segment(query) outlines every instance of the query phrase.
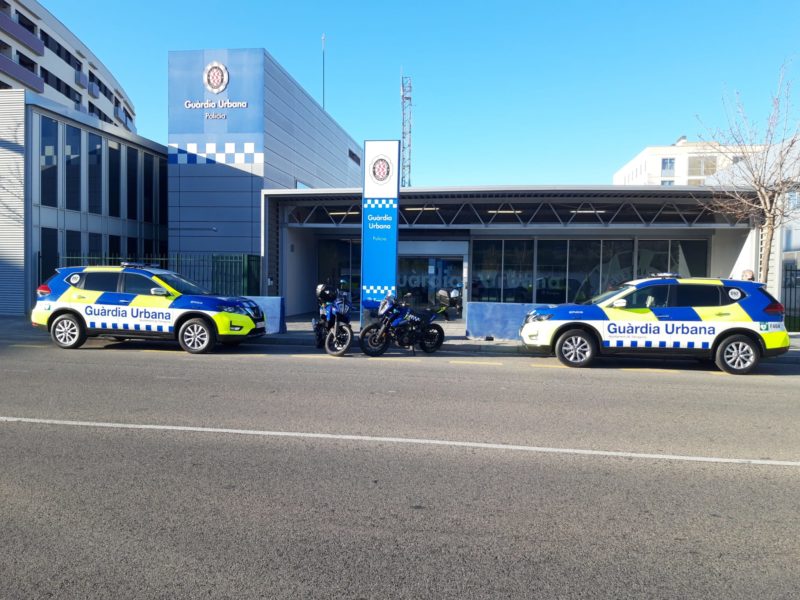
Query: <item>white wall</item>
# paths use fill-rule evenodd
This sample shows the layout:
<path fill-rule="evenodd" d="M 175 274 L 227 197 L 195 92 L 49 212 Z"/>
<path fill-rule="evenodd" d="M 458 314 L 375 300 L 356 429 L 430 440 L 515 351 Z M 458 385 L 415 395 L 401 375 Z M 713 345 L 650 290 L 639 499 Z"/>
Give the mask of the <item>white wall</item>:
<path fill-rule="evenodd" d="M 755 230 L 748 231 L 740 230 L 717 230 L 714 235 L 711 242 L 711 251 L 709 276 L 714 277 L 740 279 L 743 271 L 748 268 L 757 273 L 757 234 Z"/>
<path fill-rule="evenodd" d="M 288 228 L 284 230 L 281 251 L 281 294 L 285 299 L 285 308 L 286 316 L 290 316 L 313 312 L 317 309 L 314 292 L 317 282 L 317 249 L 315 235 L 309 230 Z"/>

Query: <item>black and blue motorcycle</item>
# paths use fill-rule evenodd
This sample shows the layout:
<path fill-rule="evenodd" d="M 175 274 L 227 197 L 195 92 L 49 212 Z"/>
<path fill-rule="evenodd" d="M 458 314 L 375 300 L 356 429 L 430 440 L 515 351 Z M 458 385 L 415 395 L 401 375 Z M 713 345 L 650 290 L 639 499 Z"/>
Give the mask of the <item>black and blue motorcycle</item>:
<path fill-rule="evenodd" d="M 410 348 L 413 352 L 416 346 L 427 353 L 433 353 L 441 347 L 444 341 L 444 332 L 441 326 L 433 322 L 439 314 L 444 314 L 450 304 L 450 296 L 444 289 L 436 293 L 438 308 L 415 312 L 408 304 L 409 294 L 401 303 L 394 296 L 388 295 L 380 304 L 377 311 L 378 321 L 361 330 L 359 341 L 362 351 L 372 357 L 383 355 L 393 340 L 400 348 Z"/>
<path fill-rule="evenodd" d="M 316 296 L 319 306 L 319 319 L 312 319 L 312 325 L 315 336 L 315 344 L 317 348 L 324 348 L 328 354 L 335 356 L 342 356 L 350 349 L 353 339 L 353 334 L 349 316 L 352 305 L 348 293 L 335 288 L 328 284 L 319 284 L 316 288 Z"/>

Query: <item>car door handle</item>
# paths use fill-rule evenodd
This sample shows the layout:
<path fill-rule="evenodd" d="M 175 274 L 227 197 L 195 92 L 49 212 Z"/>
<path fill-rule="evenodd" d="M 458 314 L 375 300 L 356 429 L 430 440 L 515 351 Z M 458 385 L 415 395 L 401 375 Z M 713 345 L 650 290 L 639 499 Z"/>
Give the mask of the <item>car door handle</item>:
<path fill-rule="evenodd" d="M 86 296 L 82 295 L 76 295 L 75 298 L 78 299 L 86 299 Z"/>
<path fill-rule="evenodd" d="M 731 313 L 727 312 L 719 312 L 714 314 L 716 315 L 714 316 L 730 316 Z"/>

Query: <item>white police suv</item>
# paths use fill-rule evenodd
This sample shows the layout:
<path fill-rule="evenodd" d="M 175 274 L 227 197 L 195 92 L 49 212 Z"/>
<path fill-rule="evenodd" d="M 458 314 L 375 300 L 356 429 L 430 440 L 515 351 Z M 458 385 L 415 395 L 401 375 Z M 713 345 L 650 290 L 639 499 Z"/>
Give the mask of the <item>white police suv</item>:
<path fill-rule="evenodd" d="M 563 364 L 573 367 L 586 367 L 600 354 L 660 354 L 714 359 L 720 369 L 733 374 L 744 374 L 754 370 L 761 358 L 779 355 L 789 350 L 789 339 L 784 323 L 784 307 L 764 289 L 764 284 L 748 281 L 714 279 L 682 278 L 673 273 L 632 281 L 597 296 L 583 304 L 542 305 L 528 314 L 520 330 L 524 345 L 553 352 Z"/>
<path fill-rule="evenodd" d="M 123 262 L 121 266 L 94 266 L 61 268 L 44 284 L 37 289 L 37 301 L 31 315 L 32 325 L 47 329 L 55 345 L 68 349 L 80 347 L 89 336 L 111 336 L 120 340 L 132 338 L 177 339 L 183 349 L 191 353 L 210 352 L 218 342 L 228 345 L 236 345 L 242 341 L 265 335 L 265 317 L 258 304 L 246 298 L 213 296 L 195 284 L 171 271 Z"/>

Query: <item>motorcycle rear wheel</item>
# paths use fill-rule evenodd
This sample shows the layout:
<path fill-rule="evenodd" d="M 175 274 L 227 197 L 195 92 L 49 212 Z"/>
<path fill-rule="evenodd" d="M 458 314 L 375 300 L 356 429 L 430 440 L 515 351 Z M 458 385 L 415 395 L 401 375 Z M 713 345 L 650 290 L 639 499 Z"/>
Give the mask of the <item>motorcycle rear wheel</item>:
<path fill-rule="evenodd" d="M 325 349 L 328 354 L 334 356 L 342 356 L 350 349 L 353 338 L 353 333 L 349 324 L 341 323 L 331 329 L 325 339 Z"/>
<path fill-rule="evenodd" d="M 390 339 L 386 331 L 380 339 L 379 334 L 381 326 L 378 322 L 369 326 L 362 330 L 359 337 L 359 343 L 363 352 L 369 356 L 374 357 L 380 356 L 387 350 L 390 343 Z"/>
<path fill-rule="evenodd" d="M 432 353 L 438 350 L 442 345 L 444 341 L 444 332 L 441 326 L 437 324 L 430 324 L 424 327 L 419 344 L 422 350 L 427 353 Z"/>

